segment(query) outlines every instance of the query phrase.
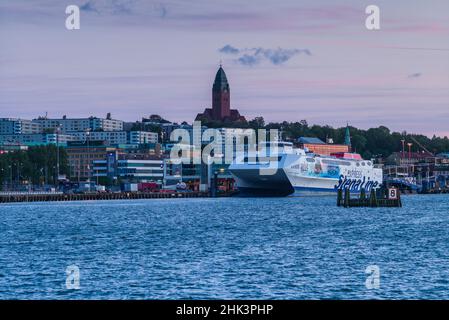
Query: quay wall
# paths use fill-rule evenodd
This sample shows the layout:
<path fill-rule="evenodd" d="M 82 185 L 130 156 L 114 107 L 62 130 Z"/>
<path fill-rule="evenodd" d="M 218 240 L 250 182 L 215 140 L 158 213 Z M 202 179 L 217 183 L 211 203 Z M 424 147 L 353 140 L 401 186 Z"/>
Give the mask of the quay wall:
<path fill-rule="evenodd" d="M 143 199 L 181 198 L 191 198 L 210 197 L 209 193 L 205 192 L 172 192 L 168 193 L 124 192 L 119 193 L 97 193 L 75 194 L 63 194 L 59 193 L 49 194 L 22 194 L 0 195 L 0 203 L 25 202 L 39 202 L 62 201 L 71 201 L 94 200 L 120 200 Z"/>

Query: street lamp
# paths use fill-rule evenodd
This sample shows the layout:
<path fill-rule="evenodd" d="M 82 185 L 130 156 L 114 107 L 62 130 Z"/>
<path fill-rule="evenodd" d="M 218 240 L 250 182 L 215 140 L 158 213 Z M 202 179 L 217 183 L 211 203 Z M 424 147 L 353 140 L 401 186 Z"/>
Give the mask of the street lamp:
<path fill-rule="evenodd" d="M 411 148 L 413 144 L 409 142 L 408 144 L 407 142 L 408 150 L 408 155 L 409 161 L 408 161 L 409 163 L 410 173 L 414 171 L 413 170 L 411 160 Z"/>
<path fill-rule="evenodd" d="M 9 165 L 8 167 L 10 171 L 10 179 L 9 188 L 8 188 L 10 192 L 12 189 L 13 180 L 12 165 Z"/>
<path fill-rule="evenodd" d="M 411 143 L 407 143 L 408 148 L 409 152 L 409 161 L 411 164 L 411 148 L 413 144 Z"/>
<path fill-rule="evenodd" d="M 60 168 L 60 164 L 59 145 L 59 136 L 61 129 L 61 124 L 58 124 L 57 128 L 56 126 L 56 160 L 56 172 L 55 187 L 57 191 L 59 188 L 59 184 Z"/>
<path fill-rule="evenodd" d="M 403 139 L 401 140 L 402 146 L 402 158 L 404 158 L 405 148 L 405 139 Z"/>
<path fill-rule="evenodd" d="M 87 162 L 88 180 L 87 180 L 89 185 L 88 189 L 90 193 L 91 190 L 90 181 L 90 151 L 89 144 L 90 132 L 90 128 L 86 129 L 86 134 L 87 152 Z"/>
<path fill-rule="evenodd" d="M 20 166 L 23 164 L 19 162 L 17 164 L 17 189 L 21 188 L 20 187 Z"/>

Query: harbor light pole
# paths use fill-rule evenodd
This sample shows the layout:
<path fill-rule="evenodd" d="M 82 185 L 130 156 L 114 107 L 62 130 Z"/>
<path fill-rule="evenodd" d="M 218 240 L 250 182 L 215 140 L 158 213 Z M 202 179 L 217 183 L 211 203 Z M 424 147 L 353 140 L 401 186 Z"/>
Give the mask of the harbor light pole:
<path fill-rule="evenodd" d="M 12 165 L 7 166 L 9 167 L 10 173 L 10 178 L 9 189 L 8 187 L 9 191 L 12 191 L 13 187 L 13 176 Z"/>
<path fill-rule="evenodd" d="M 55 187 L 57 191 L 59 188 L 59 184 L 60 168 L 60 164 L 59 145 L 59 139 L 60 127 L 60 123 L 56 128 L 56 172 Z"/>
<path fill-rule="evenodd" d="M 22 165 L 19 161 L 17 164 L 17 190 L 19 190 L 20 186 L 20 166 Z"/>
<path fill-rule="evenodd" d="M 90 180 L 90 152 L 89 143 L 90 131 L 88 128 L 86 131 L 87 153 L 87 163 L 88 177 L 88 181 L 89 185 L 88 189 L 89 193 L 91 191 Z"/>
<path fill-rule="evenodd" d="M 408 149 L 408 156 L 409 160 L 410 174 L 411 174 L 413 170 L 412 171 L 411 156 L 411 151 L 412 143 L 408 142 L 410 143 L 407 143 Z"/>
<path fill-rule="evenodd" d="M 408 153 L 409 159 L 409 163 L 411 163 L 411 148 L 413 144 L 411 143 L 407 143 L 408 147 L 409 155 Z"/>
<path fill-rule="evenodd" d="M 403 139 L 401 140 L 402 146 L 402 158 L 404 158 L 405 148 L 405 139 Z"/>

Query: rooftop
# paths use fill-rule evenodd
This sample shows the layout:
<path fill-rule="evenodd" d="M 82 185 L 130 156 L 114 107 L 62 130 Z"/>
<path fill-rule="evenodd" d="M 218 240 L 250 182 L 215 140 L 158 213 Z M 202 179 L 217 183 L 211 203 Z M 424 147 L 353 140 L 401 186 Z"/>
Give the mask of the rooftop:
<path fill-rule="evenodd" d="M 299 143 L 306 144 L 326 144 L 321 139 L 314 137 L 300 137 L 298 140 Z"/>

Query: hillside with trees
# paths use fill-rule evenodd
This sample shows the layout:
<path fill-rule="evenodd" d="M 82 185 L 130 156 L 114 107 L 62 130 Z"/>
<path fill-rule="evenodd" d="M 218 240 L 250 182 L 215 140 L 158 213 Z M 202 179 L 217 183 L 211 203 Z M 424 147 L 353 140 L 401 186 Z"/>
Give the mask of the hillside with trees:
<path fill-rule="evenodd" d="M 402 140 L 413 143 L 412 150 L 414 152 L 424 150 L 415 141 L 417 141 L 428 150 L 433 153 L 449 152 L 449 141 L 448 137 L 440 137 L 434 136 L 431 138 L 421 134 L 414 134 L 405 132 L 395 132 L 384 126 L 367 129 L 361 129 L 350 126 L 351 139 L 353 150 L 359 153 L 366 159 L 383 157 L 384 158 L 389 156 L 394 152 L 402 151 Z M 261 128 L 270 129 L 277 129 L 281 131 L 283 139 L 287 141 L 295 141 L 300 137 L 317 137 L 324 141 L 328 138 L 333 140 L 336 143 L 343 143 L 346 127 L 337 128 L 327 125 L 309 125 L 306 120 L 295 122 L 266 123 L 262 117 L 257 117 L 244 124 L 240 123 L 205 123 L 204 125 L 214 128 L 223 127 L 243 127 L 257 129 Z"/>

